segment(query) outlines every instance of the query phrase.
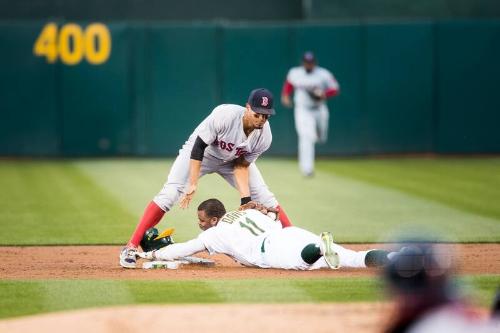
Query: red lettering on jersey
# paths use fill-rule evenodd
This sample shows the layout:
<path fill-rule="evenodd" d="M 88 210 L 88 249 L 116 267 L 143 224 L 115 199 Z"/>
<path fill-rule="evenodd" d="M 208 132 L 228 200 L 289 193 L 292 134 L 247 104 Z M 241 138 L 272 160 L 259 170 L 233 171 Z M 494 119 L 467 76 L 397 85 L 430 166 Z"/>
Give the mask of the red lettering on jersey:
<path fill-rule="evenodd" d="M 217 140 L 217 138 L 214 142 L 214 144 L 218 146 L 221 149 L 225 150 L 229 152 L 233 151 L 234 149 L 235 144 L 233 143 L 226 143 L 226 142 L 222 140 Z"/>
<path fill-rule="evenodd" d="M 244 155 L 248 152 L 242 148 L 236 148 L 236 156 L 238 156 L 238 157 L 242 155 Z"/>

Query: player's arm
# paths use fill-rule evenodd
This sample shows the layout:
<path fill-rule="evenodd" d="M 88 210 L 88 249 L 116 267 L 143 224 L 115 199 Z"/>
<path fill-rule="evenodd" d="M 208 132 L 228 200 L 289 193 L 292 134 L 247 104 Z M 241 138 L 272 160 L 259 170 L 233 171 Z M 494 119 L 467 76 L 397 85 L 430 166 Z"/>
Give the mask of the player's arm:
<path fill-rule="evenodd" d="M 340 87 L 337 81 L 333 75 L 329 72 L 327 72 L 325 82 L 326 80 L 326 88 L 324 92 L 325 98 L 325 99 L 330 98 L 336 96 L 340 93 Z"/>
<path fill-rule="evenodd" d="M 240 194 L 241 201 L 241 205 L 242 205 L 251 201 L 250 191 L 249 184 L 249 167 L 251 163 L 246 160 L 243 155 L 239 157 L 239 158 L 235 160 L 234 169 L 234 174 L 236 186 Z"/>
<path fill-rule="evenodd" d="M 162 248 L 158 250 L 143 253 L 139 253 L 138 256 L 145 259 L 154 260 L 172 260 L 188 256 L 207 250 L 204 244 L 200 239 L 196 238 L 187 242 L 181 243 L 176 243 Z"/>
<path fill-rule="evenodd" d="M 197 186 L 201 169 L 201 165 L 203 158 L 204 152 L 208 144 L 206 143 L 198 136 L 196 139 L 192 149 L 190 160 L 189 181 L 189 185 L 184 197 L 181 199 L 180 206 L 182 208 L 187 208 L 193 197 L 197 188 Z"/>
<path fill-rule="evenodd" d="M 256 146 L 254 151 L 241 156 L 235 161 L 234 170 L 235 181 L 240 194 L 241 202 L 241 206 L 251 201 L 251 197 L 249 183 L 249 166 L 257 160 L 259 156 L 269 149 L 272 141 L 272 136 L 269 124 L 263 128 L 263 134 L 259 140 Z"/>
<path fill-rule="evenodd" d="M 290 97 L 294 89 L 293 85 L 291 83 L 287 78 L 284 83 L 282 88 L 281 99 L 282 104 L 286 107 L 290 107 L 292 106 L 292 102 Z"/>

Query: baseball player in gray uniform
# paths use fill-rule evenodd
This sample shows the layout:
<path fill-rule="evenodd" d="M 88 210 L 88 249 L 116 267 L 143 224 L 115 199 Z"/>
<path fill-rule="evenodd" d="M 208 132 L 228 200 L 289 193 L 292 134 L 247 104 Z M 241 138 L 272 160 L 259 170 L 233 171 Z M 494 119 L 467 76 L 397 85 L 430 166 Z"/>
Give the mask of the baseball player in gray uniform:
<path fill-rule="evenodd" d="M 270 147 L 272 140 L 271 128 L 267 119 L 276 112 L 273 108 L 273 96 L 267 89 L 259 88 L 251 92 L 245 107 L 231 104 L 225 104 L 217 106 L 208 117 L 202 121 L 182 147 L 171 169 L 166 182 L 161 190 L 147 207 L 133 234 L 128 243 L 120 253 L 120 266 L 127 268 L 135 268 L 137 248 L 146 230 L 158 224 L 163 216 L 180 200 L 180 208 L 187 208 L 196 191 L 199 178 L 206 174 L 217 173 L 223 177 L 228 183 L 239 191 L 242 205 L 253 200 L 268 206 L 277 208 L 279 220 L 284 227 L 292 225 L 273 194 L 268 188 L 258 168 L 254 163 L 260 155 Z"/>
<path fill-rule="evenodd" d="M 312 52 L 306 52 L 303 56 L 302 66 L 292 68 L 288 73 L 282 91 L 282 104 L 286 107 L 292 107 L 292 102 L 290 96 L 294 91 L 294 114 L 296 130 L 298 135 L 298 146 L 299 167 L 304 176 L 308 177 L 314 175 L 315 143 L 323 143 L 327 140 L 329 116 L 329 111 L 325 101 L 330 98 L 339 94 L 339 84 L 331 72 L 324 68 L 317 66 L 315 57 Z"/>
<path fill-rule="evenodd" d="M 211 254 L 219 253 L 227 255 L 243 265 L 252 267 L 303 270 L 311 270 L 323 268 L 336 269 L 340 267 L 372 267 L 385 265 L 388 261 L 389 252 L 382 250 L 353 251 L 334 243 L 331 232 L 324 232 L 319 236 L 308 231 L 294 226 L 285 228 L 259 210 L 253 209 L 245 209 L 226 213 L 224 205 L 218 199 L 207 199 L 198 206 L 198 225 L 203 231 L 198 237 L 187 242 L 170 245 L 154 251 L 136 254 L 142 258 L 152 260 L 173 260 L 207 250 Z"/>

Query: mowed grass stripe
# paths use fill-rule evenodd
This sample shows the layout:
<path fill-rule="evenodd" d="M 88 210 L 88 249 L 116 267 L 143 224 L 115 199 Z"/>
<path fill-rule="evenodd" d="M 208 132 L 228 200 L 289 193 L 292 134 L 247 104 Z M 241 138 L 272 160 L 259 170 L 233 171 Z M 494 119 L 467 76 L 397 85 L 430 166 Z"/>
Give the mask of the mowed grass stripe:
<path fill-rule="evenodd" d="M 337 242 L 369 242 L 386 240 L 387 234 L 403 224 L 430 226 L 438 230 L 444 230 L 451 240 L 468 242 L 481 241 L 500 241 L 500 224 L 498 220 L 459 210 L 439 202 L 375 184 L 321 171 L 312 179 L 304 179 L 297 171 L 296 161 L 269 158 L 258 160 L 258 165 L 266 181 L 295 224 L 317 233 L 327 230 L 334 232 Z M 142 203 L 134 208 L 134 214 L 141 214 L 143 207 L 156 193 L 163 182 L 172 160 L 109 160 L 105 161 L 82 161 L 76 162 L 79 168 L 123 204 L 129 201 Z M 161 222 L 158 228 L 176 227 L 175 240 L 182 241 L 195 237 L 199 233 L 195 219 L 197 205 L 206 198 L 215 197 L 222 199 L 230 210 L 237 207 L 235 201 L 236 191 L 216 174 L 205 176 L 201 181 L 195 199 L 187 211 L 174 207 Z M 126 191 L 128 184 L 152 193 L 145 196 L 138 191 Z M 336 165 L 336 160 L 320 162 Z M 145 181 L 155 181 L 153 185 L 144 185 Z M 146 170 L 149 174 L 142 183 L 143 175 Z M 135 221 L 128 221 L 133 225 Z M 134 194 L 138 199 L 134 200 Z"/>
<path fill-rule="evenodd" d="M 50 280 L 30 281 L 16 280 L 0 281 L 0 318 L 5 318 L 24 315 L 94 307 L 101 307 L 130 304 L 165 304 L 224 303 L 223 299 L 211 287 L 200 281 L 136 281 L 114 280 Z"/>
<path fill-rule="evenodd" d="M 72 280 L 63 280 L 61 281 L 46 281 L 42 286 L 41 294 L 43 295 L 44 307 L 53 311 L 67 310 L 79 308 L 98 307 L 111 305 L 128 304 L 135 303 L 135 298 L 124 281 L 110 281 Z"/>
<path fill-rule="evenodd" d="M 95 160 L 76 160 L 71 163 L 88 177 L 92 179 L 100 188 L 104 190 L 122 205 L 128 209 L 130 213 L 138 217 L 142 215 L 144 209 L 162 187 L 173 161 L 169 159 L 149 159 L 145 160 L 139 159 L 122 159 L 118 160 L 112 159 Z"/>
<path fill-rule="evenodd" d="M 43 281 L 4 281 L 0 281 L 0 318 L 7 318 L 16 316 L 43 313 L 52 311 L 52 309 L 46 307 L 44 300 Z"/>
<path fill-rule="evenodd" d="M 369 242 L 386 241 L 389 236 L 403 227 L 412 226 L 421 229 L 442 232 L 450 241 L 473 242 L 494 242 L 500 240 L 500 220 L 486 217 L 454 208 L 439 202 L 400 191 L 329 172 L 319 171 L 313 179 L 295 178 L 288 168 L 281 171 L 281 163 L 261 163 L 262 173 L 280 175 L 288 179 L 287 186 L 280 177 L 280 183 L 288 189 L 283 197 L 285 201 L 284 206 L 296 225 L 301 226 L 316 233 L 327 230 L 333 232 L 336 242 Z M 336 161 L 322 161 L 335 165 Z M 290 161 L 283 161 L 285 165 L 291 165 Z"/>
<path fill-rule="evenodd" d="M 448 205 L 455 208 L 500 220 L 500 162 L 500 158 L 458 158 L 424 159 L 403 158 L 399 159 L 367 160 L 339 160 L 335 161 L 323 160 L 318 162 L 318 168 L 324 171 L 353 178 L 386 187 L 392 188 Z"/>
<path fill-rule="evenodd" d="M 380 280 L 376 278 L 350 278 L 324 279 L 296 279 L 292 280 L 278 279 L 218 280 L 202 281 L 161 281 L 73 280 L 15 281 L 0 280 L 0 318 L 73 309 L 130 304 L 175 304 L 214 303 L 289 303 L 334 302 L 367 302 L 384 300 L 384 290 Z M 490 305 L 500 281 L 500 276 L 471 276 L 459 279 L 461 286 L 470 291 L 468 299 L 474 301 L 483 306 Z"/>
<path fill-rule="evenodd" d="M 224 298 L 208 282 L 204 281 L 127 281 L 126 283 L 129 290 L 134 296 L 137 303 L 225 303 Z"/>
<path fill-rule="evenodd" d="M 303 302 L 312 302 L 316 300 L 306 289 L 299 285 L 295 285 L 294 280 L 230 280 L 222 282 L 215 280 L 207 281 L 208 285 L 217 292 L 224 302 L 229 303 L 240 303 L 238 302 L 250 303 Z"/>
<path fill-rule="evenodd" d="M 121 242 L 129 236 L 131 227 L 123 223 L 124 220 L 129 221 L 135 218 L 109 195 L 94 184 L 92 180 L 68 162 L 63 161 L 51 162 L 27 161 L 3 161 L 0 166 L 0 219 L 3 231 L 0 235 L 0 243 L 4 245 L 17 244 L 83 244 L 112 243 Z"/>
<path fill-rule="evenodd" d="M 310 298 L 317 302 L 329 302 L 333 299 L 337 302 L 363 302 L 380 300 L 382 296 L 383 284 L 379 279 L 369 278 L 355 278 L 355 282 L 353 284 L 353 279 L 343 278 L 341 279 L 332 279 L 324 280 L 320 283 L 310 283 L 314 281 L 300 280 L 293 280 L 292 282 L 296 288 L 299 288 L 309 295 Z"/>
<path fill-rule="evenodd" d="M 365 279 L 343 279 L 284 280 L 280 279 L 218 280 L 196 281 L 135 281 L 113 280 L 55 280 L 33 281 L 0 281 L 0 292 L 3 296 L 0 300 L 0 318 L 31 314 L 83 308 L 129 304 L 183 304 L 206 303 L 284 303 L 358 301 L 376 301 L 380 295 L 378 291 L 376 282 Z M 363 298 L 362 293 L 367 290 L 371 290 Z M 21 301 L 16 297 L 23 297 Z"/>
<path fill-rule="evenodd" d="M 128 208 L 129 212 L 138 217 L 121 222 L 129 228 L 131 233 L 147 205 L 162 188 L 173 161 L 172 159 L 135 160 L 85 160 L 73 162 L 76 166 L 97 184 L 104 191 L 110 195 L 123 206 Z M 174 206 L 156 227 L 162 230 L 171 227 L 176 229 L 174 240 L 179 241 L 185 241 L 195 237 L 200 232 L 197 222 L 196 208 L 204 200 L 215 197 L 226 203 L 228 209 L 236 209 L 239 205 L 239 193 L 217 174 L 205 176 L 201 179 L 195 196 L 188 209 L 180 209 L 178 205 Z"/>

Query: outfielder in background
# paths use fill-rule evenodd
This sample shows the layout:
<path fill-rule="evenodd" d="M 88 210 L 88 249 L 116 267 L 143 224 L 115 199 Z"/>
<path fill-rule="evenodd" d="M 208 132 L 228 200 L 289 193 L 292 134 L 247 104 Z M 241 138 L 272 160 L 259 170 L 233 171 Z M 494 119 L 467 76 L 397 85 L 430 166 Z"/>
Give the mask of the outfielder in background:
<path fill-rule="evenodd" d="M 323 268 L 356 267 L 373 267 L 385 265 L 388 261 L 389 252 L 383 250 L 353 251 L 334 243 L 332 233 L 324 232 L 319 236 L 308 231 L 294 226 L 284 228 L 277 222 L 267 216 L 268 210 L 262 205 L 250 202 L 240 207 L 239 211 L 226 212 L 223 203 L 216 199 L 209 199 L 202 202 L 198 207 L 198 223 L 203 232 L 196 238 L 184 243 L 172 244 L 155 251 L 136 254 L 140 257 L 149 260 L 165 260 L 170 261 L 207 250 L 211 254 L 219 253 L 227 255 L 243 265 L 253 267 L 304 270 L 311 270 Z"/>
<path fill-rule="evenodd" d="M 315 143 L 326 143 L 328 132 L 329 112 L 326 102 L 326 100 L 339 94 L 339 85 L 332 73 L 324 68 L 317 66 L 315 55 L 311 52 L 306 52 L 303 57 L 301 66 L 291 68 L 288 73 L 282 89 L 282 104 L 286 107 L 292 107 L 292 102 L 290 96 L 294 92 L 294 99 L 293 97 L 295 125 L 298 136 L 298 148 L 299 166 L 301 171 L 304 176 L 309 177 L 314 176 Z"/>
<path fill-rule="evenodd" d="M 276 112 L 273 108 L 273 97 L 270 91 L 262 88 L 251 91 L 245 107 L 232 104 L 223 104 L 216 107 L 207 118 L 202 121 L 182 147 L 170 171 L 166 182 L 161 190 L 146 208 L 144 213 L 127 245 L 120 251 L 120 266 L 127 268 L 135 268 L 137 249 L 145 232 L 159 223 L 161 219 L 179 200 L 184 193 L 180 203 L 181 208 L 187 208 L 196 191 L 199 178 L 204 175 L 212 173 L 219 173 L 228 183 L 239 191 L 242 205 L 252 200 L 260 202 L 268 207 L 273 207 L 277 208 L 279 220 L 284 227 L 292 225 L 273 194 L 268 188 L 254 162 L 263 153 L 270 147 L 272 140 L 271 128 L 267 119 Z"/>

